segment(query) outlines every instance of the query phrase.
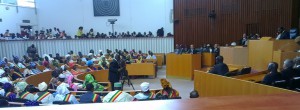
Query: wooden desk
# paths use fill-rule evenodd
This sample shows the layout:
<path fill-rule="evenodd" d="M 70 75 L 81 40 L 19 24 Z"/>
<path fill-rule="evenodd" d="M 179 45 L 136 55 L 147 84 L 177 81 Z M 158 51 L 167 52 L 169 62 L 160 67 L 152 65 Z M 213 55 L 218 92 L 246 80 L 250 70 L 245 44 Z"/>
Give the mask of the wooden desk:
<path fill-rule="evenodd" d="M 224 63 L 229 64 L 238 65 L 242 65 L 247 66 L 248 64 L 248 48 L 246 47 L 220 47 L 220 55 L 223 56 L 224 60 Z"/>
<path fill-rule="evenodd" d="M 126 64 L 126 68 L 128 72 L 129 77 L 130 76 L 137 75 L 143 75 L 154 76 L 155 78 L 155 64 L 151 63 L 134 63 L 130 64 Z"/>
<path fill-rule="evenodd" d="M 52 77 L 52 71 L 46 71 L 48 72 L 43 72 L 39 74 L 33 75 L 26 78 L 25 81 L 26 82 L 29 84 L 31 84 L 35 86 L 36 87 L 38 87 L 38 84 L 44 82 L 47 84 L 49 84 L 50 81 Z"/>
<path fill-rule="evenodd" d="M 248 66 L 252 67 L 252 69 L 260 71 L 266 70 L 269 63 L 275 60 L 273 60 L 274 51 L 279 51 L 277 50 L 288 52 L 288 51 L 292 51 L 300 49 L 300 46 L 296 45 L 297 44 L 293 41 L 295 40 L 250 40 L 249 43 L 248 48 L 249 46 L 249 61 Z"/>
<path fill-rule="evenodd" d="M 200 93 L 200 97 L 206 97 L 225 96 L 232 96 L 251 95 L 265 95 L 272 94 L 291 93 L 299 93 L 297 92 L 288 90 L 274 87 L 247 81 L 218 75 L 204 72 L 202 71 L 195 70 L 194 89 L 198 91 Z"/>
<path fill-rule="evenodd" d="M 165 54 L 163 53 L 154 53 L 155 57 L 156 55 L 157 61 L 157 66 L 163 66 L 165 62 L 164 59 L 165 61 Z"/>
<path fill-rule="evenodd" d="M 193 76 L 194 70 L 200 70 L 201 68 L 201 54 L 177 54 L 169 53 L 171 54 L 167 54 L 167 58 L 166 63 L 167 61 L 166 68 L 166 73 L 167 77 L 174 77 L 186 79 L 193 79 Z"/>
<path fill-rule="evenodd" d="M 215 57 L 216 57 L 214 53 L 210 53 L 204 52 L 206 53 L 202 53 L 201 58 L 201 62 L 202 66 L 206 66 L 210 67 L 215 65 Z"/>
<path fill-rule="evenodd" d="M 263 79 L 267 73 L 267 71 L 260 71 L 262 72 L 248 74 L 235 76 L 231 78 L 234 78 L 243 80 L 255 82 L 259 82 L 263 80 Z"/>
<path fill-rule="evenodd" d="M 297 110 L 300 108 L 300 104 L 299 97 L 300 99 L 300 94 L 279 94 L 275 95 L 270 95 L 248 96 L 228 96 L 218 97 L 200 98 L 192 99 L 172 100 L 168 100 L 146 101 L 124 102 L 114 103 L 105 103 L 83 104 L 57 105 L 46 106 L 24 107 L 18 107 L 4 108 L 7 110 L 54 110 L 58 109 L 71 110 L 83 110 L 87 109 L 94 110 L 94 109 L 101 110 L 120 110 L 120 107 L 125 110 L 141 110 L 141 108 L 144 110 Z"/>
<path fill-rule="evenodd" d="M 300 56 L 300 52 L 290 52 L 292 51 L 286 52 L 278 51 L 274 51 L 273 54 L 273 61 L 278 63 L 279 70 L 282 70 L 283 68 L 283 64 L 286 59 L 292 59 L 292 61 L 295 57 Z"/>

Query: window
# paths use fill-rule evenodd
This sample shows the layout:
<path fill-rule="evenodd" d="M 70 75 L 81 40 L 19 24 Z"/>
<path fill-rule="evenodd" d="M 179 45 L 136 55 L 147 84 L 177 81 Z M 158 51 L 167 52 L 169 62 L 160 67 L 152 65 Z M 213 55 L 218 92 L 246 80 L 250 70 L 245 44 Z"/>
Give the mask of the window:
<path fill-rule="evenodd" d="M 0 4 L 7 4 L 15 6 L 17 5 L 18 6 L 25 7 L 29 7 L 34 8 L 35 6 L 35 0 L 0 0 Z"/>
<path fill-rule="evenodd" d="M 29 7 L 30 7 L 34 8 L 35 6 L 35 0 L 17 0 L 18 6 Z"/>

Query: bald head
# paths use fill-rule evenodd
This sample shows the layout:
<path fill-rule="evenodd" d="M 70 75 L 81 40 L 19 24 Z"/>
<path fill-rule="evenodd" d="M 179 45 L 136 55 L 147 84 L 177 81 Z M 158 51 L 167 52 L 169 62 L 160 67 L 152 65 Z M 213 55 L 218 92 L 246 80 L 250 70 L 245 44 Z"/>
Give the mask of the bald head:
<path fill-rule="evenodd" d="M 294 64 L 293 60 L 289 59 L 287 59 L 284 61 L 283 68 L 284 69 L 291 68 L 295 65 Z"/>

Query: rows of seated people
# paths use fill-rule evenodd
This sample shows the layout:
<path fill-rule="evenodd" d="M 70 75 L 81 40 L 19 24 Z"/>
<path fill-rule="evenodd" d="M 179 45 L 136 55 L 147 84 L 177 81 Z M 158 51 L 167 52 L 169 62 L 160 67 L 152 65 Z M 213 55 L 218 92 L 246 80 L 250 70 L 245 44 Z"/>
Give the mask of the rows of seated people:
<path fill-rule="evenodd" d="M 64 73 L 59 73 L 60 70 L 54 70 L 52 74 L 60 74 L 56 83 L 57 86 L 55 91 L 48 91 L 48 85 L 44 82 L 40 83 L 37 88 L 33 86 L 22 81 L 16 82 L 12 82 L 0 83 L 0 107 L 7 106 L 3 101 L 4 100 L 11 102 L 17 102 L 24 103 L 24 106 L 37 106 L 41 104 L 45 105 L 60 104 L 68 104 L 91 103 L 96 103 L 125 102 L 151 100 L 172 99 L 176 99 L 181 98 L 176 90 L 172 88 L 171 84 L 165 79 L 161 79 L 161 84 L 163 89 L 156 91 L 150 91 L 150 85 L 148 82 L 144 82 L 140 85 L 141 87 L 141 91 L 132 96 L 131 94 L 126 92 L 127 91 L 122 91 L 122 87 L 121 83 L 115 83 L 115 91 L 109 91 L 104 94 L 100 92 L 103 91 L 103 86 L 96 82 L 91 74 L 87 74 L 84 82 L 81 87 L 77 88 L 85 92 L 79 96 L 72 95 L 76 89 L 68 82 Z M 197 93 L 192 92 L 191 98 L 195 98 L 199 96 Z"/>
<path fill-rule="evenodd" d="M 262 81 L 263 84 L 270 85 L 274 86 L 288 89 L 295 90 L 300 88 L 299 82 L 300 78 L 300 57 L 296 57 L 294 60 L 288 59 L 285 60 L 283 64 L 283 68 L 279 73 L 278 70 L 278 64 L 275 62 L 273 62 L 269 63 L 268 68 L 269 73 L 266 75 Z"/>
<path fill-rule="evenodd" d="M 62 31 L 58 28 L 54 27 L 53 30 L 53 32 L 51 28 L 49 29 L 37 31 L 31 32 L 32 31 L 27 29 L 23 29 L 21 30 L 21 34 L 19 33 L 12 33 L 8 30 L 6 30 L 4 34 L 0 34 L 0 40 L 16 40 L 35 39 L 72 39 L 72 37 L 66 34 L 66 33 L 63 29 Z M 79 27 L 79 28 L 74 38 L 119 38 L 138 37 L 154 37 L 156 36 L 149 31 L 148 33 L 144 32 L 145 33 L 137 32 L 139 33 L 134 32 L 130 33 L 129 31 L 120 33 L 116 32 L 112 33 L 112 32 L 107 33 L 109 34 L 101 33 L 97 32 L 96 34 L 94 31 L 95 30 L 91 28 L 89 31 L 90 32 L 84 33 L 83 31 L 83 27 Z M 165 36 L 163 28 L 159 29 L 158 29 L 156 37 L 163 37 Z M 170 37 L 174 36 L 170 33 L 168 33 L 167 32 L 166 37 Z"/>
<path fill-rule="evenodd" d="M 212 46 L 209 44 L 202 44 L 204 45 L 198 48 L 195 48 L 193 44 L 189 46 L 191 47 L 188 48 L 187 46 L 183 45 L 176 44 L 175 47 L 174 53 L 179 54 L 186 53 L 190 54 L 203 53 L 207 52 L 211 53 L 215 53 L 217 57 L 218 55 L 219 57 L 220 51 L 220 45 L 218 44 L 214 44 L 214 46 Z"/>
<path fill-rule="evenodd" d="M 40 56 L 36 53 L 35 55 L 29 55 L 30 57 L 24 55 L 22 60 L 17 57 L 18 56 L 13 56 L 13 59 L 11 63 L 5 56 L 1 62 L 0 60 L 0 65 L 3 70 L 11 74 L 13 79 L 17 79 L 20 75 L 25 77 L 43 72 L 49 71 L 61 67 L 66 69 L 68 68 L 73 69 L 74 74 L 82 72 L 82 71 L 77 72 L 77 67 L 87 66 L 89 68 L 85 71 L 103 70 L 108 69 L 109 65 L 109 64 L 114 57 L 114 55 L 119 54 L 123 60 L 127 63 L 143 63 L 145 58 L 146 59 L 156 59 L 156 57 L 153 53 L 152 51 L 148 51 L 148 53 L 143 53 L 142 51 L 136 52 L 133 48 L 133 50 L 129 52 L 125 49 L 122 51 L 123 50 L 118 50 L 116 49 L 114 53 L 111 50 L 107 49 L 105 54 L 104 55 L 101 49 L 98 54 L 93 51 L 95 50 L 90 50 L 90 52 L 88 55 L 84 55 L 80 52 L 79 51 L 77 56 L 74 52 L 70 51 L 67 55 L 62 57 L 57 53 L 55 57 L 54 57 L 50 54 L 44 54 L 43 57 L 38 57 Z M 39 66 L 44 66 L 45 68 L 44 70 L 40 70 Z"/>
<path fill-rule="evenodd" d="M 84 33 L 83 31 L 83 27 L 81 27 L 83 26 L 79 27 L 76 36 L 75 34 L 75 38 L 121 38 L 138 37 L 155 37 L 153 33 L 150 30 L 147 34 L 147 32 L 142 33 L 140 32 L 135 33 L 137 32 L 134 32 L 130 33 L 129 31 L 120 33 L 116 32 L 109 32 L 108 35 L 104 33 L 102 33 L 100 34 L 99 32 L 95 33 L 93 28 L 90 29 L 88 33 Z M 164 37 L 164 32 L 163 28 L 157 30 L 157 34 L 156 37 Z M 167 33 L 166 37 L 172 37 L 173 35 L 171 33 Z"/>

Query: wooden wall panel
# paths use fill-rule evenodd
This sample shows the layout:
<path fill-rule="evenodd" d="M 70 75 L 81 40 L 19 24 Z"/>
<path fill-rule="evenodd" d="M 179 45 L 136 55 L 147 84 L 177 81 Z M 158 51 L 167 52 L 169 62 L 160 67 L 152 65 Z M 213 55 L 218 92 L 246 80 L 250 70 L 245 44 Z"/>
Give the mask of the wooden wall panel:
<path fill-rule="evenodd" d="M 299 21 L 299 14 L 294 14 L 299 12 L 299 6 L 294 3 L 300 4 L 297 0 L 174 0 L 174 17 L 175 21 L 174 26 L 175 44 L 179 44 L 188 45 L 193 44 L 197 47 L 205 43 L 209 43 L 212 44 L 216 43 L 223 44 L 228 44 L 234 41 L 238 41 L 241 37 L 243 33 L 252 34 L 258 33 L 263 36 L 275 36 L 278 27 L 282 26 L 288 28 L 294 27 L 298 27 Z M 216 15 L 215 19 L 207 17 L 212 10 L 215 10 Z"/>

